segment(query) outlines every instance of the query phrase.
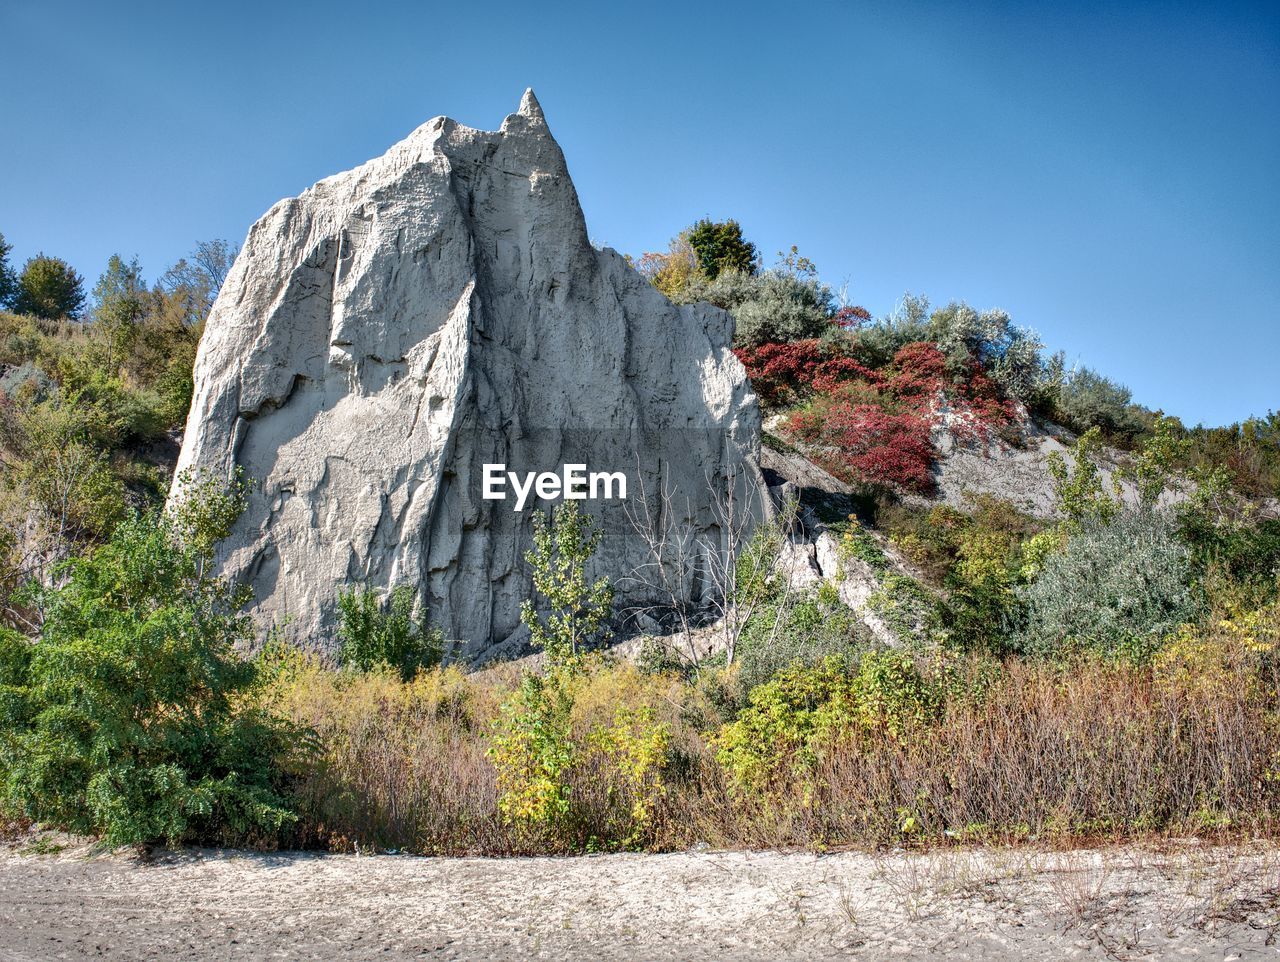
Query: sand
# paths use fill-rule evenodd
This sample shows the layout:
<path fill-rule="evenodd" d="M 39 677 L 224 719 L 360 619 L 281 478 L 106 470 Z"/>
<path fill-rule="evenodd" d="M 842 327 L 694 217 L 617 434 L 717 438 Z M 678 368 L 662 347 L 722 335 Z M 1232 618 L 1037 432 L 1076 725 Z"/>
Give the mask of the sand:
<path fill-rule="evenodd" d="M 624 854 L 566 858 L 462 859 L 188 850 L 141 861 L 130 853 L 101 853 L 82 843 L 49 853 L 59 843 L 23 841 L 0 853 L 0 959 L 510 959 L 1025 959 L 1274 959 L 1280 956 L 1280 851 L 1263 844 L 1220 848 L 1192 844 L 1055 853 L 1021 850 L 871 855 L 700 851 L 661 855 Z"/>

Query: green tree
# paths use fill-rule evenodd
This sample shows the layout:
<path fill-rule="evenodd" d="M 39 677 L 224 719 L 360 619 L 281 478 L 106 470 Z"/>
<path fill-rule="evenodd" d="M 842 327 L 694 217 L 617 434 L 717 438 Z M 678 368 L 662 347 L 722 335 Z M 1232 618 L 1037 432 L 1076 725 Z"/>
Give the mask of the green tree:
<path fill-rule="evenodd" d="M 127 351 L 148 309 L 148 292 L 136 257 L 126 263 L 117 253 L 109 258 L 107 269 L 100 277 L 93 291 L 94 308 L 93 317 L 95 324 L 107 341 L 107 370 L 114 369 Z"/>
<path fill-rule="evenodd" d="M 1174 470 L 1190 454 L 1191 440 L 1185 437 L 1180 424 L 1176 418 L 1158 415 L 1151 435 L 1145 439 L 1140 450 L 1132 464 L 1121 469 L 1120 475 L 1135 483 L 1142 506 L 1153 506 L 1171 483 Z"/>
<path fill-rule="evenodd" d="M 562 822 L 570 813 L 571 792 L 567 777 L 581 757 L 581 747 L 574 742 L 571 721 L 575 683 L 581 672 L 580 648 L 602 628 L 612 606 L 613 590 L 607 579 L 589 582 L 584 568 L 598 546 L 601 535 L 590 518 L 582 514 L 576 502 L 566 500 L 554 508 L 550 523 L 542 513 L 535 515 L 534 546 L 525 556 L 533 570 L 533 587 L 551 606 L 545 622 L 530 599 L 521 608 L 522 619 L 531 632 L 532 643 L 546 652 L 549 663 L 544 674 L 525 673 L 516 691 L 503 703 L 489 750 L 497 771 L 500 810 L 506 819 L 544 828 Z"/>
<path fill-rule="evenodd" d="M 228 843 L 269 839 L 295 818 L 284 798 L 283 764 L 297 735 L 262 712 L 246 697 L 256 682 L 256 666 L 238 657 L 232 647 L 249 639 L 252 624 L 237 610 L 246 599 L 241 592 L 206 574 L 209 547 L 227 529 L 208 526 L 234 516 L 240 495 L 204 482 L 194 485 L 177 511 L 125 520 L 107 543 L 64 566 L 60 587 L 33 589 L 45 618 L 36 642 L 9 631 L 0 634 L 0 798 L 26 816 L 70 831 L 98 835 L 114 845 L 197 840 Z"/>
<path fill-rule="evenodd" d="M 63 260 L 41 253 L 27 261 L 18 279 L 18 287 L 13 309 L 18 313 L 28 314 L 47 319 L 80 318 L 85 302 L 83 278 Z"/>
<path fill-rule="evenodd" d="M 181 259 L 161 277 L 158 287 L 163 294 L 181 306 L 181 314 L 188 325 L 200 325 L 207 317 L 238 252 L 237 248 L 221 238 L 199 243 L 189 257 Z"/>
<path fill-rule="evenodd" d="M 17 293 L 18 279 L 8 259 L 13 246 L 5 241 L 4 235 L 0 232 L 0 308 L 7 308 L 11 306 Z"/>
<path fill-rule="evenodd" d="M 1100 470 L 1094 458 L 1101 447 L 1101 430 L 1094 426 L 1079 437 L 1072 451 L 1073 468 L 1069 470 L 1062 455 L 1055 451 L 1049 455 L 1047 465 L 1054 487 L 1058 508 L 1070 525 L 1077 527 L 1086 520 L 1095 518 L 1105 523 L 1112 519 L 1120 507 L 1119 503 L 1107 495 L 1103 489 Z"/>
<path fill-rule="evenodd" d="M 756 247 L 744 238 L 741 227 L 734 219 L 716 223 L 706 217 L 694 224 L 688 231 L 688 243 L 695 252 L 701 271 L 707 279 L 713 280 L 723 272 L 735 271 L 746 274 L 754 274 L 758 268 L 759 259 Z"/>
<path fill-rule="evenodd" d="M 610 613 L 614 591 L 606 577 L 589 583 L 586 574 L 586 564 L 599 545 L 601 534 L 590 517 L 581 512 L 576 502 L 564 501 L 554 508 L 550 523 L 541 512 L 534 516 L 534 547 L 525 556 L 532 569 L 534 591 L 548 601 L 550 609 L 545 621 L 540 617 L 533 600 L 524 601 L 521 611 L 522 620 L 530 630 L 532 644 L 546 651 L 552 662 L 566 662 L 576 658 L 589 640 L 600 632 Z"/>

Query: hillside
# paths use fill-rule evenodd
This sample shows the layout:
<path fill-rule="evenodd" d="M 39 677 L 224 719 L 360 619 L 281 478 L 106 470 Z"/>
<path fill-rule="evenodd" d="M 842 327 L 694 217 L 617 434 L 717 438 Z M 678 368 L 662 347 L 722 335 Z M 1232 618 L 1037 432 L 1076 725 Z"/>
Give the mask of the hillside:
<path fill-rule="evenodd" d="M 433 120 L 381 159 L 272 207 L 231 269 L 227 245 L 206 245 L 147 287 L 138 264 L 113 257 L 88 300 L 70 269 L 50 257 L 18 276 L 22 313 L 0 313 L 0 430 L 5 626 L 0 632 L 0 810 L 18 828 L 35 821 L 125 844 L 165 841 L 503 855 L 633 849 L 1007 843 L 1274 833 L 1280 648 L 1280 419 L 1273 413 L 1224 428 L 1192 427 L 1132 404 L 1126 389 L 1087 369 L 1071 371 L 1004 312 L 910 298 L 883 319 L 837 298 L 795 248 L 768 271 L 736 223 L 704 220 L 635 263 L 590 246 L 563 159 L 532 96 L 494 133 Z M 645 453 L 631 497 L 596 505 L 537 490 L 538 510 L 524 513 L 478 494 L 481 462 L 524 451 L 532 468 Z M 451 156 L 468 172 L 459 184 L 413 158 Z M 362 222 L 374 181 L 383 220 Z M 171 477 L 179 443 L 193 471 Z M 540 246 L 533 224 L 565 243 Z"/>

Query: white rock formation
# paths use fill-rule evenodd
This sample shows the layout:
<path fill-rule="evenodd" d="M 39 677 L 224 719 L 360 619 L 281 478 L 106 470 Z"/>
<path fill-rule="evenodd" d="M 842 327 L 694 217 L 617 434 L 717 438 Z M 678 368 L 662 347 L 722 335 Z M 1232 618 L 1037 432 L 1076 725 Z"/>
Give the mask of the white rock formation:
<path fill-rule="evenodd" d="M 465 655 L 478 656 L 519 628 L 518 606 L 531 590 L 525 563 L 534 509 L 481 498 L 482 464 L 505 463 L 511 471 L 560 471 L 562 464 L 584 463 L 590 471 L 625 471 L 632 495 L 640 484 L 672 494 L 666 520 L 714 540 L 718 535 L 710 488 L 734 484 L 740 504 L 765 509 L 757 461 L 760 414 L 743 369 L 730 350 L 732 319 L 708 305 L 674 307 L 612 250 L 593 250 L 564 158 L 531 91 L 497 133 L 474 130 L 442 117 L 430 121 L 381 157 L 278 203 L 251 229 L 210 317 L 195 366 L 195 395 L 178 467 L 227 475 L 240 465 L 258 487 L 220 555 L 221 571 L 255 587 L 255 615 L 307 645 L 330 644 L 337 592 L 355 583 L 414 586 L 448 637 L 466 641 Z M 618 579 L 648 558 L 618 502 L 582 501 L 606 528 L 596 568 Z M 690 595 L 705 595 L 709 587 L 688 573 Z"/>

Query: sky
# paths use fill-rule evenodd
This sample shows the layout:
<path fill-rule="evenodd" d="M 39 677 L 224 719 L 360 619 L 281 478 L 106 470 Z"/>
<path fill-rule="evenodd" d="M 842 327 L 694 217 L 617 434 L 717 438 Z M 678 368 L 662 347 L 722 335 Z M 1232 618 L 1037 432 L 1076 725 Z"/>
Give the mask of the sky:
<path fill-rule="evenodd" d="M 1006 310 L 1052 348 L 1129 386 L 1138 402 L 1195 423 L 1224 424 L 1280 407 L 1280 3 L 760 3 L 427 3 L 65 3 L 58 0 L 0 0 L 0 225 L 18 265 L 39 251 L 65 258 L 92 284 L 112 253 L 138 256 L 150 280 L 204 239 L 223 237 L 237 244 L 271 203 L 377 155 L 428 119 L 443 113 L 473 127 L 496 129 L 532 85 L 569 162 L 593 240 L 634 254 L 664 249 L 670 237 L 699 217 L 736 218 L 770 263 L 793 244 L 817 264 L 824 280 L 878 316 L 890 312 L 907 292 Z"/>

